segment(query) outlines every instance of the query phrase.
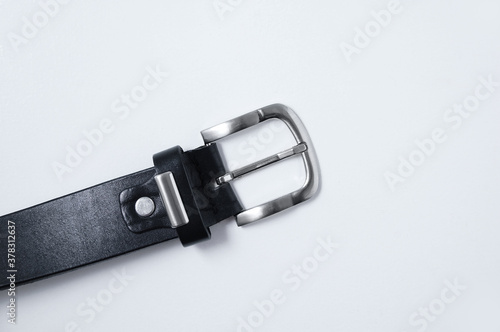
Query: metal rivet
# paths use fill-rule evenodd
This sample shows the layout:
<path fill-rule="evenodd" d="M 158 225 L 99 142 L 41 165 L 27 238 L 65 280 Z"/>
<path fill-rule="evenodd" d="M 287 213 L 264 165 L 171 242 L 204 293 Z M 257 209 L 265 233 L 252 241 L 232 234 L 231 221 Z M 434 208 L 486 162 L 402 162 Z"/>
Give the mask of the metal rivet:
<path fill-rule="evenodd" d="M 138 215 L 142 217 L 146 217 L 151 215 L 155 210 L 155 204 L 153 200 L 151 198 L 147 197 L 141 197 L 136 201 L 135 205 L 135 209 Z"/>

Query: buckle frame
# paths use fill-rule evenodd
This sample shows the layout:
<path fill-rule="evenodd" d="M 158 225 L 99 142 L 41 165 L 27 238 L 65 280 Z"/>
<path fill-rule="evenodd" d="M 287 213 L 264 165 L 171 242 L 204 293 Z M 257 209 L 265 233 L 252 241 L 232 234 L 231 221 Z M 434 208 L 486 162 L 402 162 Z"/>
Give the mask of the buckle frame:
<path fill-rule="evenodd" d="M 238 227 L 251 223 L 279 212 L 309 199 L 316 193 L 319 187 L 320 177 L 319 163 L 316 155 L 309 135 L 305 127 L 300 119 L 292 109 L 282 104 L 273 104 L 232 119 L 202 131 L 201 134 L 206 145 L 210 144 L 225 137 L 258 124 L 269 119 L 276 118 L 284 122 L 292 133 L 297 143 L 296 146 L 233 171 L 228 172 L 224 175 L 215 179 L 216 185 L 220 185 L 226 183 L 246 174 L 254 171 L 297 154 L 301 154 L 305 169 L 305 182 L 298 190 L 251 208 L 244 210 L 235 216 Z"/>

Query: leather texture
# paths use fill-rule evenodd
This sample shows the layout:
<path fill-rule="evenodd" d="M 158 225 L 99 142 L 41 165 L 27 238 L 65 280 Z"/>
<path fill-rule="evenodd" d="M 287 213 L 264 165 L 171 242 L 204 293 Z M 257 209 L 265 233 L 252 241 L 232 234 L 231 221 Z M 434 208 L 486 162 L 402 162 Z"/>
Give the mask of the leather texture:
<path fill-rule="evenodd" d="M 79 267 L 106 259 L 158 243 L 179 237 L 183 245 L 190 245 L 199 241 L 210 238 L 209 227 L 222 220 L 241 212 L 242 208 L 235 193 L 229 184 L 214 189 L 211 184 L 215 176 L 220 176 L 226 172 L 216 144 L 185 152 L 179 147 L 172 148 L 154 156 L 154 167 L 126 176 L 26 209 L 0 217 L 1 262 L 0 271 L 0 289 L 8 289 L 7 245 L 6 243 L 8 220 L 15 222 L 16 232 L 16 286 L 28 283 Z M 154 176 L 167 171 L 172 171 L 189 218 L 189 223 L 176 229 L 170 228 L 168 218 L 154 181 Z M 140 218 L 130 207 L 134 204 L 136 199 L 143 196 L 151 197 L 156 205 L 157 209 L 149 218 Z"/>

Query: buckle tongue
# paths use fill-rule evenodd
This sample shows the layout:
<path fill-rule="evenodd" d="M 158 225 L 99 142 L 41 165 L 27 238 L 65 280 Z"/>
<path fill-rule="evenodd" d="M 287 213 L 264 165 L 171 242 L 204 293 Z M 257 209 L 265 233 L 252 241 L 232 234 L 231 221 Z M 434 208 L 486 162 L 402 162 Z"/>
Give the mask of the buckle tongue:
<path fill-rule="evenodd" d="M 286 124 L 293 135 L 297 143 L 294 147 L 227 173 L 217 178 L 215 181 L 218 186 L 236 179 L 246 174 L 298 154 L 302 156 L 306 173 L 305 182 L 298 190 L 252 208 L 243 211 L 235 216 L 238 227 L 261 219 L 300 203 L 310 198 L 317 192 L 319 185 L 319 165 L 311 140 L 305 127 L 294 111 L 290 108 L 281 104 L 273 104 L 235 118 L 212 127 L 201 132 L 204 141 L 207 145 L 222 138 L 253 126 L 268 119 L 276 118 L 282 120 Z"/>

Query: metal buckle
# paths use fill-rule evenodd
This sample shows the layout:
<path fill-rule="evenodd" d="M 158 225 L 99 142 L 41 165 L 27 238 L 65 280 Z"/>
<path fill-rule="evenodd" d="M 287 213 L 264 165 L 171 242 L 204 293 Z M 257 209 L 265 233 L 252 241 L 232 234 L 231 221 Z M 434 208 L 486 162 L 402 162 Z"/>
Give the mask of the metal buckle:
<path fill-rule="evenodd" d="M 275 118 L 282 120 L 286 124 L 296 140 L 297 145 L 291 148 L 233 171 L 231 171 L 215 180 L 218 185 L 229 182 L 241 176 L 266 166 L 297 154 L 301 154 L 304 163 L 306 174 L 305 182 L 300 189 L 273 200 L 243 211 L 235 216 L 238 226 L 246 225 L 291 207 L 312 197 L 318 189 L 319 185 L 319 164 L 309 135 L 304 125 L 294 111 L 290 108 L 281 104 L 273 104 L 235 118 L 200 132 L 206 145 L 210 144 L 222 138 L 253 126 L 268 119 Z"/>

